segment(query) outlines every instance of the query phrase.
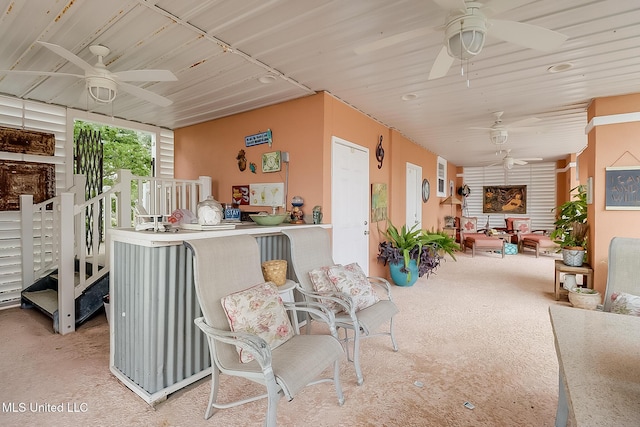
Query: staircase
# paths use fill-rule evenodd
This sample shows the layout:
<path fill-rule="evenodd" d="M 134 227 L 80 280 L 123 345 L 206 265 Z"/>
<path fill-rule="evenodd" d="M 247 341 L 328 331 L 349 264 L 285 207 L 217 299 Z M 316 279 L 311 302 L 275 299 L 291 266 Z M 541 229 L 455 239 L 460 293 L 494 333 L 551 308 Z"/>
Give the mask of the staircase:
<path fill-rule="evenodd" d="M 182 180 L 147 177 L 134 177 L 129 170 L 119 170 L 118 182 L 110 189 L 89 200 L 78 203 L 84 199 L 85 178 L 81 175 L 74 175 L 74 185 L 66 192 L 38 204 L 33 204 L 33 195 L 20 196 L 22 279 L 21 304 L 23 308 L 35 308 L 52 318 L 54 331 L 63 335 L 75 331 L 76 326 L 81 324 L 103 307 L 103 297 L 109 294 L 109 267 L 110 253 L 109 230 L 115 227 L 132 227 L 132 199 L 152 215 L 166 215 L 181 207 L 195 212 L 197 203 L 211 194 L 211 177 L 201 177 L 197 180 Z M 135 180 L 138 193 L 132 198 L 131 189 Z"/>
<path fill-rule="evenodd" d="M 22 291 L 22 308 L 33 308 L 37 309 L 53 319 L 53 327 L 55 332 L 60 332 L 59 325 L 58 294 L 58 285 L 59 277 L 57 269 L 51 273 L 41 278 L 31 285 Z M 94 282 L 81 293 L 75 300 L 75 326 L 78 326 L 87 320 L 103 307 L 103 299 L 109 292 L 109 273 L 107 270 L 98 280 Z M 80 284 L 80 269 L 76 267 L 74 277 L 74 288 Z M 91 276 L 92 263 L 87 263 L 86 268 Z M 79 267 L 79 262 L 76 262 L 76 266 Z"/>

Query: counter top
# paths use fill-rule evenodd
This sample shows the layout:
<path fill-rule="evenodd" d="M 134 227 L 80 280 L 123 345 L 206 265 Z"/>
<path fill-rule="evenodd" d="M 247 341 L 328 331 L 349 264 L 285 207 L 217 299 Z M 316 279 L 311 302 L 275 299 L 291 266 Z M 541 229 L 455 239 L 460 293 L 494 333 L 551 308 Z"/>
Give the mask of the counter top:
<path fill-rule="evenodd" d="M 552 305 L 549 310 L 554 333 L 561 380 L 566 396 L 566 401 L 569 417 L 573 418 L 576 426 L 637 426 L 640 422 L 640 317 L 580 309 L 571 307 Z"/>
<path fill-rule="evenodd" d="M 197 230 L 188 230 L 180 229 L 177 231 L 162 232 L 144 231 L 136 231 L 132 228 L 121 228 L 111 229 L 107 232 L 112 240 L 136 244 L 143 246 L 165 246 L 180 245 L 185 240 L 200 239 L 214 237 L 220 237 L 247 234 L 256 236 L 281 233 L 283 229 L 290 228 L 303 228 L 314 227 L 331 228 L 331 224 L 293 224 L 285 223 L 275 226 L 262 226 L 252 223 L 238 223 L 234 229 L 205 230 L 201 231 Z"/>

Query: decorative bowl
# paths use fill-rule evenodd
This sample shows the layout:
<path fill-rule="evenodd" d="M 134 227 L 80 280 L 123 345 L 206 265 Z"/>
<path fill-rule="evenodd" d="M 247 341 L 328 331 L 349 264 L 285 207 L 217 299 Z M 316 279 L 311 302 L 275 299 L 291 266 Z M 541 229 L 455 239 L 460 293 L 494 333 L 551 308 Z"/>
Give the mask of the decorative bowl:
<path fill-rule="evenodd" d="M 589 310 L 595 310 L 601 302 L 601 297 L 600 293 L 592 289 L 580 288 L 577 287 L 570 290 L 568 297 L 571 304 L 575 307 L 581 308 Z"/>
<path fill-rule="evenodd" d="M 284 214 L 274 214 L 276 215 L 271 214 L 267 215 L 251 214 L 249 215 L 252 220 L 259 225 L 266 226 L 273 226 L 281 224 L 284 220 L 287 214 L 283 213 Z"/>

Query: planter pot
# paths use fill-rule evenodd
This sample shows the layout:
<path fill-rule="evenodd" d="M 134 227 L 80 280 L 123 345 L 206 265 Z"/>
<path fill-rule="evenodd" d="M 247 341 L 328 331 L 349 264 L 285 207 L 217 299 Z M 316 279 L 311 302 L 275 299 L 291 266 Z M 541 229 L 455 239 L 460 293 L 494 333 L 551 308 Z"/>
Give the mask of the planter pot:
<path fill-rule="evenodd" d="M 586 309 L 591 310 L 595 310 L 601 302 L 601 297 L 600 293 L 596 291 L 591 289 L 579 288 L 575 288 L 570 290 L 568 296 L 570 302 L 574 307 Z"/>
<path fill-rule="evenodd" d="M 564 264 L 568 266 L 580 267 L 583 263 L 585 250 L 581 249 L 567 249 L 563 248 L 562 250 L 563 260 Z"/>
<path fill-rule="evenodd" d="M 407 281 L 408 274 L 401 271 L 401 267 L 403 267 L 404 263 L 393 264 L 389 264 L 391 278 L 394 283 L 398 286 L 412 286 L 417 280 L 419 276 L 418 273 L 418 269 L 416 260 L 410 260 L 408 269 L 411 273 L 411 279 Z"/>

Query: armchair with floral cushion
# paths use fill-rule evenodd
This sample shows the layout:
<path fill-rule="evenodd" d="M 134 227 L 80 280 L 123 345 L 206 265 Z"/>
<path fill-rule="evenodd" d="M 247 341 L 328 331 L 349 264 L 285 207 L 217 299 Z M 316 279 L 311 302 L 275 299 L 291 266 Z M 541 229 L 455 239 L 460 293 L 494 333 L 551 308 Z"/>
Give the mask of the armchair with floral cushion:
<path fill-rule="evenodd" d="M 543 229 L 533 230 L 531 224 L 531 220 L 528 218 L 504 218 L 507 225 L 507 232 L 512 232 L 516 238 L 519 252 L 524 252 L 524 249 L 531 249 L 535 251 L 536 257 L 538 257 L 541 251 L 548 252 L 557 249 L 557 244 L 548 236 L 548 231 Z"/>

